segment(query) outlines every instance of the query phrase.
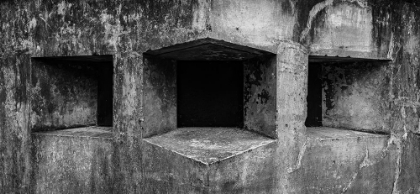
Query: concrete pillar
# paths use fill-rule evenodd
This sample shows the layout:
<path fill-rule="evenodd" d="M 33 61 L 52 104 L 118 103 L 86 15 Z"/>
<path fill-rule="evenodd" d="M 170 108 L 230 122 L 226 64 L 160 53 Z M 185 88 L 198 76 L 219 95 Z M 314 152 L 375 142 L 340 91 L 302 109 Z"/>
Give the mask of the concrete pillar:
<path fill-rule="evenodd" d="M 298 43 L 290 41 L 282 41 L 278 47 L 277 56 L 277 90 L 276 95 L 277 123 L 277 135 L 278 139 L 277 158 L 277 193 L 300 193 L 299 187 L 301 179 L 296 171 L 300 168 L 300 161 L 303 155 L 302 151 L 306 148 L 305 133 L 306 130 L 305 123 L 307 112 L 307 98 L 308 60 L 308 49 Z"/>

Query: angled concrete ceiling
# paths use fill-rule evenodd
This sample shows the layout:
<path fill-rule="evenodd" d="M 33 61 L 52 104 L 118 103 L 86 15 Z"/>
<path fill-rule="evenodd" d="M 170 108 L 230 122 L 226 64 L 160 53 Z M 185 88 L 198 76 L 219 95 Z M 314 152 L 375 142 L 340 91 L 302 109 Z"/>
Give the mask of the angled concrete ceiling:
<path fill-rule="evenodd" d="M 224 60 L 222 61 L 231 60 L 245 60 L 261 56 L 270 55 L 275 55 L 273 53 L 241 45 L 230 43 L 225 41 L 208 38 L 203 38 L 205 39 L 201 39 L 189 42 L 170 46 L 166 47 L 156 50 L 150 50 L 144 53 L 146 57 L 147 56 L 153 56 L 170 59 L 177 60 L 183 60 L 187 61 L 192 60 Z"/>

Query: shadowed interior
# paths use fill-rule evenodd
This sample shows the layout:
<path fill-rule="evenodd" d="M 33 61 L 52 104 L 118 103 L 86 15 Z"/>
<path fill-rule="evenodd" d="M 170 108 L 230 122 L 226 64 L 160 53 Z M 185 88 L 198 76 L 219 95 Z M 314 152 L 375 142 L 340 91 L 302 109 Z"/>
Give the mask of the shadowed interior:
<path fill-rule="evenodd" d="M 225 61 L 180 61 L 177 67 L 178 81 L 177 91 L 178 99 L 178 127 L 243 127 L 243 66 L 241 62 Z"/>

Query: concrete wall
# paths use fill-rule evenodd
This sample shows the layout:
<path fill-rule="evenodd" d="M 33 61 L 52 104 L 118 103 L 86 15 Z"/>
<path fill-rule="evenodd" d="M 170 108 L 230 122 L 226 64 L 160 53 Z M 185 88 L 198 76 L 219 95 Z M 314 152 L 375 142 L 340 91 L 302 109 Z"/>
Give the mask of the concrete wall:
<path fill-rule="evenodd" d="M 60 128 L 66 128 L 78 126 L 94 125 L 96 124 L 98 89 L 98 79 L 95 70 L 87 64 L 81 65 L 80 64 L 74 65 L 63 64 L 51 62 L 47 63 L 34 60 L 32 61 L 31 84 L 31 119 L 32 131 L 37 131 L 54 130 Z"/>
<path fill-rule="evenodd" d="M 63 132 L 51 133 L 35 133 L 33 136 L 33 146 L 36 152 L 32 158 L 34 163 L 38 164 L 34 168 L 32 179 L 35 184 L 32 192 L 41 194 L 46 193 L 111 193 L 115 192 L 113 183 L 115 179 L 114 174 L 114 164 L 112 160 L 112 143 L 110 133 L 105 131 L 99 136 L 80 135 L 82 129 L 78 134 L 71 136 Z M 88 132 L 96 129 L 85 128 L 84 130 Z"/>
<path fill-rule="evenodd" d="M 145 72 L 143 79 L 143 105 L 142 109 L 145 113 L 142 127 L 144 128 L 143 137 L 148 137 L 170 131 L 177 127 L 177 120 L 176 116 L 177 110 L 177 92 L 176 61 L 152 58 L 144 58 L 144 71 Z"/>
<path fill-rule="evenodd" d="M 32 175 L 33 169 L 41 165 L 31 158 L 31 104 L 29 95 L 31 62 L 30 57 L 114 54 L 114 117 L 113 140 L 116 144 L 112 149 L 112 160 L 115 165 L 115 178 L 112 182 L 115 190 L 121 193 L 132 193 L 141 192 L 143 187 L 143 172 L 146 167 L 142 163 L 142 137 L 150 131 L 149 127 L 143 125 L 144 116 L 143 81 L 144 62 L 142 53 L 149 49 L 155 49 L 200 38 L 210 37 L 270 51 L 276 53 L 280 40 L 284 39 L 300 43 L 309 48 L 312 55 L 332 55 L 392 59 L 391 63 L 382 71 L 389 80 L 386 85 L 375 90 L 387 99 L 386 104 L 390 115 L 384 126 L 389 127 L 391 141 L 396 147 L 397 161 L 391 164 L 396 167 L 393 180 L 397 180 L 388 193 L 408 192 L 417 193 L 418 177 L 407 172 L 417 168 L 413 161 L 416 155 L 419 126 L 420 67 L 418 68 L 420 12 L 418 7 L 408 1 L 376 0 L 323 0 L 241 1 L 210 1 L 206 0 L 158 1 L 58 1 L 21 1 L 0 2 L 0 27 L 1 33 L 0 62 L 0 190 L 4 193 L 30 193 L 34 191 L 35 185 Z M 304 186 L 301 182 L 303 174 L 289 174 L 281 168 L 283 163 L 280 158 L 290 153 L 283 148 L 283 152 L 278 151 L 275 169 L 282 181 L 272 187 L 281 188 L 286 178 L 291 185 L 280 189 L 292 193 L 298 193 Z M 292 146 L 289 165 L 299 156 L 300 150 L 305 143 L 301 142 Z M 317 160 L 308 159 L 307 166 Z"/>
<path fill-rule="evenodd" d="M 322 104 L 322 125 L 325 126 L 375 132 L 383 132 L 390 133 L 389 122 L 390 113 L 388 107 L 389 95 L 389 78 L 387 75 L 388 62 L 376 63 L 360 62 L 354 63 L 335 63 L 319 64 L 322 68 L 322 95 L 323 99 Z"/>
<path fill-rule="evenodd" d="M 276 122 L 275 118 L 276 112 L 275 106 L 276 104 L 275 99 L 276 91 L 276 78 L 275 74 L 276 70 L 276 61 L 275 57 L 268 56 L 268 57 L 256 59 L 244 62 L 244 112 L 244 128 L 248 130 L 257 132 L 276 139 Z"/>

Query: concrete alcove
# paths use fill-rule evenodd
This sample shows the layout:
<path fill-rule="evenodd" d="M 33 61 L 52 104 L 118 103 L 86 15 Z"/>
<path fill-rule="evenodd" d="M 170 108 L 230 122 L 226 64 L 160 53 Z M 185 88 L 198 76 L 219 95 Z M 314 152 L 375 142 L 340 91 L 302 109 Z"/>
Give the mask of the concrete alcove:
<path fill-rule="evenodd" d="M 33 162 L 38 164 L 36 170 L 33 175 L 33 179 L 37 181 L 36 188 L 37 193 L 64 193 L 74 189 L 75 181 L 74 174 L 89 178 L 79 184 L 77 192 L 84 193 L 84 188 L 95 189 L 101 193 L 106 193 L 113 183 L 109 177 L 113 177 L 111 160 L 113 136 L 112 130 L 113 122 L 113 56 L 109 55 L 102 56 L 74 56 L 52 57 L 33 57 L 31 61 L 31 131 L 34 153 Z M 97 161 L 101 161 L 101 165 L 97 165 Z"/>
<path fill-rule="evenodd" d="M 330 127 L 380 133 L 388 133 L 389 128 L 386 125 L 386 104 L 385 106 L 386 98 L 381 90 L 388 87 L 384 71 L 385 71 L 389 60 L 383 59 L 372 59 L 333 57 L 322 57 L 317 56 L 309 58 L 308 75 L 308 92 L 307 101 L 308 113 L 305 125 L 308 127 Z"/>
<path fill-rule="evenodd" d="M 144 124 L 145 129 L 144 138 L 165 133 L 180 127 L 234 127 L 256 132 L 263 135 L 275 138 L 275 87 L 275 58 L 273 53 L 244 46 L 233 44 L 224 41 L 207 38 L 172 46 L 144 53 L 145 58 L 144 79 L 144 108 L 145 113 Z"/>
<path fill-rule="evenodd" d="M 273 53 L 222 41 L 207 38 L 144 53 L 143 111 L 144 115 L 143 128 L 145 163 L 145 169 L 161 177 L 159 181 L 153 178 L 147 179 L 148 184 L 156 185 L 169 180 L 164 180 L 168 171 L 174 171 L 166 161 L 170 159 L 186 164 L 193 162 L 197 164 L 190 167 L 192 171 L 199 170 L 206 176 L 210 176 L 219 165 L 229 164 L 236 161 L 228 158 L 241 158 L 245 155 L 270 154 L 261 151 L 273 146 L 276 138 L 275 118 L 276 110 L 275 104 L 276 86 L 275 71 L 276 59 Z M 179 176 L 179 180 L 190 179 L 196 181 L 200 177 L 185 177 L 184 173 L 176 174 L 172 176 Z M 267 162 L 269 157 L 260 157 L 265 159 L 255 160 L 255 165 L 262 165 Z M 212 180 L 201 180 L 205 183 Z"/>
<path fill-rule="evenodd" d="M 110 55 L 103 56 L 88 56 L 54 57 L 32 57 L 32 97 L 31 101 L 32 107 L 32 131 L 46 131 L 87 126 L 93 126 L 112 127 L 113 113 L 113 59 Z"/>

